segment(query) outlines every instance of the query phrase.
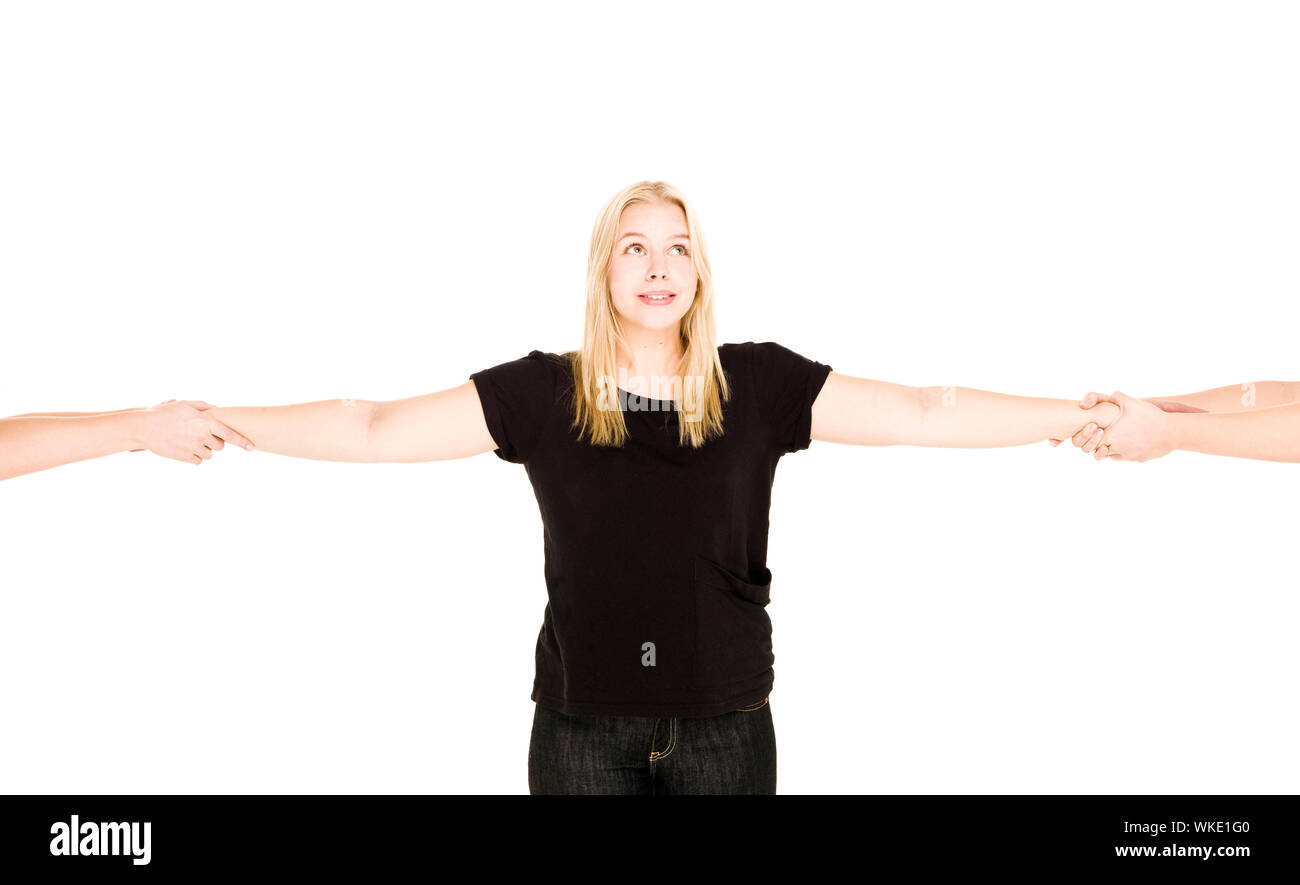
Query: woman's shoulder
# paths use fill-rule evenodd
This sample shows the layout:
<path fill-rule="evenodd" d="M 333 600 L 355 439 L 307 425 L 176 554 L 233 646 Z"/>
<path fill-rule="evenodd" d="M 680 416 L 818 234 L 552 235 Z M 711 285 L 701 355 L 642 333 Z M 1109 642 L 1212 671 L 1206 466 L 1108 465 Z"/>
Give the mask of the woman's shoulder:
<path fill-rule="evenodd" d="M 476 381 L 482 379 L 503 390 L 516 391 L 522 395 L 533 396 L 549 393 L 554 394 L 562 379 L 568 376 L 568 354 L 534 349 L 524 355 L 491 366 L 469 376 Z"/>
<path fill-rule="evenodd" d="M 727 371 L 742 371 L 752 375 L 759 375 L 766 370 L 781 363 L 786 354 L 792 353 L 787 348 L 773 341 L 759 341 L 748 340 L 744 341 L 724 343 L 718 346 L 719 360 Z"/>
<path fill-rule="evenodd" d="M 729 357 L 734 360 L 746 360 L 759 365 L 774 363 L 795 355 L 793 351 L 783 345 L 773 341 L 748 341 L 724 343 L 718 346 L 719 358 L 725 362 Z"/>
<path fill-rule="evenodd" d="M 725 348 L 737 355 L 742 355 L 760 362 L 779 364 L 790 362 L 812 362 L 807 357 L 784 345 L 774 341 L 749 341 L 719 345 L 720 356 Z"/>
<path fill-rule="evenodd" d="M 719 348 L 720 357 L 728 371 L 739 370 L 749 377 L 756 390 L 763 391 L 765 395 L 779 395 L 783 388 L 801 390 L 813 384 L 820 386 L 832 369 L 829 363 L 820 362 L 775 341 L 746 341 L 730 345 L 724 345 Z M 723 348 L 727 348 L 731 358 L 724 356 Z"/>
<path fill-rule="evenodd" d="M 553 364 L 562 364 L 567 362 L 571 355 L 572 351 L 562 352 L 554 352 L 539 350 L 532 350 L 527 354 L 526 358 L 539 360 Z"/>
<path fill-rule="evenodd" d="M 567 351 L 555 352 L 535 349 L 530 351 L 524 356 L 512 361 L 509 365 L 515 366 L 521 372 L 551 379 L 562 379 L 570 377 L 577 351 Z"/>
<path fill-rule="evenodd" d="M 744 341 L 742 342 L 730 342 L 719 344 L 717 348 L 720 360 L 726 361 L 729 358 L 743 358 L 751 355 L 759 345 L 753 341 Z"/>

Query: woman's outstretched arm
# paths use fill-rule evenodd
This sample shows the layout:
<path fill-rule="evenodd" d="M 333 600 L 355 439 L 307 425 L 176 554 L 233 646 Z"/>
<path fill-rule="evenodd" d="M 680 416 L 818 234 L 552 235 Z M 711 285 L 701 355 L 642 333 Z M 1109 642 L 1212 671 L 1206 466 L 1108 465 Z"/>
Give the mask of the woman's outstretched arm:
<path fill-rule="evenodd" d="M 44 417 L 84 417 L 101 415 L 118 414 L 125 412 L 141 411 L 139 407 L 125 409 L 94 412 L 49 412 L 27 413 L 17 415 L 7 416 L 13 418 Z"/>
<path fill-rule="evenodd" d="M 469 381 L 456 387 L 419 396 L 391 401 L 336 399 L 281 406 L 225 407 L 213 409 L 215 417 L 239 431 L 261 450 L 294 457 L 331 461 L 362 462 L 417 462 L 460 458 L 491 451 L 497 447 L 489 432 L 474 383 Z"/>
<path fill-rule="evenodd" d="M 963 387 L 913 387 L 830 372 L 812 408 L 812 438 L 821 441 L 874 446 L 897 445 L 966 448 L 1017 446 L 1049 439 L 1066 439 L 1090 422 L 1106 428 L 1120 412 L 1117 406 L 1106 402 L 1086 411 L 1074 400 L 1016 396 Z"/>
<path fill-rule="evenodd" d="M 161 456 L 199 465 L 223 448 L 225 440 L 243 446 L 249 442 L 212 416 L 212 407 L 200 401 L 179 402 L 172 400 L 153 407 L 94 413 L 37 413 L 0 418 L 0 480 L 122 451 L 148 449 Z"/>

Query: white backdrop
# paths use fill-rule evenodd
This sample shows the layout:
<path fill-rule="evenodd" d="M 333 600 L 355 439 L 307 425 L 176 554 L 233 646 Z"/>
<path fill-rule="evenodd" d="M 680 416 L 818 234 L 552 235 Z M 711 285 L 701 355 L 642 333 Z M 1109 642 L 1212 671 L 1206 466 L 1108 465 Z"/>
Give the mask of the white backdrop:
<path fill-rule="evenodd" d="M 1257 380 L 1297 380 L 1300 16 L 1288 3 L 1129 3 L 728 4 L 58 3 L 6 5 L 0 15 L 0 413 L 117 409 L 191 397 L 223 405 L 270 405 L 334 398 L 395 399 L 456 386 L 481 367 L 580 343 L 587 244 L 597 210 L 618 188 L 641 179 L 668 179 L 699 208 L 715 271 L 721 341 L 776 340 L 843 373 L 917 385 L 943 384 L 1074 399 L 1092 389 L 1156 397 Z M 814 444 L 782 461 L 774 492 L 770 547 L 780 793 L 1267 793 L 1300 791 L 1294 510 L 1300 467 L 1182 453 L 1144 464 L 1106 463 L 1044 443 L 992 451 Z M 2 792 L 525 793 L 534 645 L 545 605 L 541 520 L 523 468 L 492 456 L 417 465 L 327 463 L 229 449 L 199 467 L 126 452 L 0 483 L 0 788 Z"/>

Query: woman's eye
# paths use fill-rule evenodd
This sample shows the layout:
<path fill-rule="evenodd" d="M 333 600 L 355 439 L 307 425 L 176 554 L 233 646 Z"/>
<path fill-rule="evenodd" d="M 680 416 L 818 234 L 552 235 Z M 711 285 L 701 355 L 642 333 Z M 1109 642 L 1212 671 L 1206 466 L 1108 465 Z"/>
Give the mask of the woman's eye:
<path fill-rule="evenodd" d="M 684 255 L 689 254 L 686 246 L 677 245 L 671 248 L 682 250 L 681 254 Z M 638 249 L 644 248 L 639 244 L 631 244 L 625 252 L 635 248 Z"/>

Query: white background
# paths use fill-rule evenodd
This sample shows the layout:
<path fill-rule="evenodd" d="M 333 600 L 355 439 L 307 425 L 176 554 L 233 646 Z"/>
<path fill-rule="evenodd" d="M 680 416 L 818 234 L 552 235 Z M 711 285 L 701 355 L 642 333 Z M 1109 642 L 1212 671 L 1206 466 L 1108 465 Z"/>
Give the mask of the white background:
<path fill-rule="evenodd" d="M 715 272 L 721 341 L 774 340 L 849 375 L 1074 399 L 1091 389 L 1154 397 L 1258 380 L 1297 380 L 1300 27 L 1289 3 L 517 3 L 11 3 L 0 16 L 0 414 L 147 406 L 175 396 L 234 406 L 405 397 L 456 386 L 481 367 L 580 344 L 587 243 L 599 206 L 630 182 L 662 178 L 682 188 L 700 212 Z M 848 447 L 814 442 L 779 468 L 770 524 L 776 683 L 772 695 L 781 793 L 1297 793 L 1296 466 L 1180 453 L 1147 464 L 1107 463 L 1045 444 L 994 450 Z M 491 456 L 424 464 L 337 464 L 229 449 L 199 467 L 126 452 L 0 483 L 0 789 L 8 793 L 526 793 L 534 645 L 545 605 L 541 521 L 524 469 Z"/>

